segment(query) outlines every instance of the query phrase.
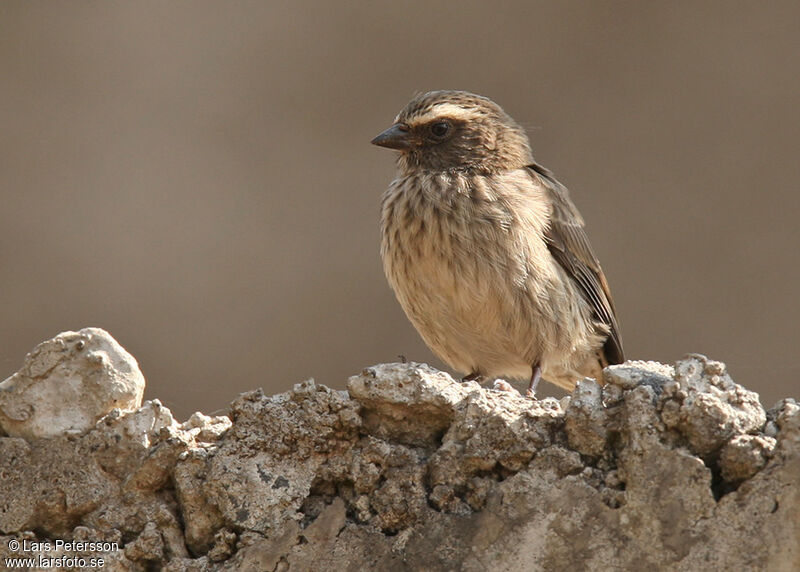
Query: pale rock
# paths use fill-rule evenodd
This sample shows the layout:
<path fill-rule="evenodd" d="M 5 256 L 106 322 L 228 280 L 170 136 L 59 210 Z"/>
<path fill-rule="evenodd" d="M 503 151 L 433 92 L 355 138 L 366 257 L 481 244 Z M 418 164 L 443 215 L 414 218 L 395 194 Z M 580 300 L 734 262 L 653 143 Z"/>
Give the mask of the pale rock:
<path fill-rule="evenodd" d="M 116 409 L 124 411 L 134 410 L 141 405 L 145 382 L 136 360 L 105 331 L 98 328 L 86 328 L 76 332 L 65 332 L 40 344 L 29 353 L 21 369 L 0 384 L 0 426 L 9 436 L 29 438 L 50 438 L 58 435 L 81 434 L 91 429 L 99 419 Z"/>
<path fill-rule="evenodd" d="M 164 570 L 170 572 L 208 572 L 250 570 L 468 570 L 800 570 L 800 406 L 786 398 L 765 414 L 754 394 L 733 383 L 720 363 L 694 355 L 672 366 L 634 361 L 606 369 L 604 386 L 584 380 L 570 398 L 537 400 L 456 380 L 423 364 L 386 364 L 370 367 L 349 381 L 350 392 L 332 390 L 308 380 L 272 397 L 256 390 L 236 398 L 227 416 L 211 417 L 198 413 L 181 424 L 155 399 L 132 411 L 112 411 L 83 434 L 41 439 L 0 437 L 0 556 L 53 556 L 42 548 L 15 552 L 13 540 L 49 542 L 59 539 L 117 542 L 91 553 L 58 553 L 105 558 L 104 570 Z"/>

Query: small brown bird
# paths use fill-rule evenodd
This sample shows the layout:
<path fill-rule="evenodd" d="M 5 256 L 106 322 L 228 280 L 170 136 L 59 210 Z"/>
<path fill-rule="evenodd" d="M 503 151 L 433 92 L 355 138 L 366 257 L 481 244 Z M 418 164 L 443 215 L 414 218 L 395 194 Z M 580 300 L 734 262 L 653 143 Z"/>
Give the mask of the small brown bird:
<path fill-rule="evenodd" d="M 467 374 L 465 380 L 489 377 L 530 378 L 528 394 L 533 397 L 540 378 L 570 390 L 586 375 L 602 381 L 602 367 L 623 362 L 623 349 L 609 286 L 585 233 L 583 220 L 564 187 L 549 171 L 534 162 L 527 134 L 504 110 L 488 98 L 462 91 L 434 91 L 415 97 L 397 116 L 393 125 L 372 140 L 372 144 L 399 150 L 397 178 L 392 182 L 382 198 L 382 255 L 386 276 L 403 309 L 429 347 L 454 369 Z"/>

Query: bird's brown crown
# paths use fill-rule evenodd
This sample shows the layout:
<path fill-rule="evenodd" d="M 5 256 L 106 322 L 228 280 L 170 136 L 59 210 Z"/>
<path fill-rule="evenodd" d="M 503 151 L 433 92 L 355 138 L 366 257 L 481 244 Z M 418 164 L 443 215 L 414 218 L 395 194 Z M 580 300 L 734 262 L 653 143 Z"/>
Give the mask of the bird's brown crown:
<path fill-rule="evenodd" d="M 374 143 L 400 150 L 399 163 L 401 170 L 426 170 L 430 171 L 467 170 L 479 172 L 495 172 L 519 168 L 529 164 L 533 161 L 527 136 L 522 128 L 498 105 L 486 97 L 462 91 L 433 91 L 415 96 L 396 117 L 393 126 L 375 139 Z"/>

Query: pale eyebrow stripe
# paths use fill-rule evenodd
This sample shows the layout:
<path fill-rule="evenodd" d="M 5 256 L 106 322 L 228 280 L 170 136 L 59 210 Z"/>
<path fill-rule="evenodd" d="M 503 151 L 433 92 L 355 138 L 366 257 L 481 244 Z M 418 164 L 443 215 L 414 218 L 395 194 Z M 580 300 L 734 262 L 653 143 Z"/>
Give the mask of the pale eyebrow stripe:
<path fill-rule="evenodd" d="M 456 119 L 468 121 L 477 118 L 480 114 L 473 109 L 468 109 L 452 103 L 441 103 L 434 106 L 426 113 L 418 117 L 413 118 L 413 123 L 420 124 L 427 122 L 438 117 L 448 117 Z"/>

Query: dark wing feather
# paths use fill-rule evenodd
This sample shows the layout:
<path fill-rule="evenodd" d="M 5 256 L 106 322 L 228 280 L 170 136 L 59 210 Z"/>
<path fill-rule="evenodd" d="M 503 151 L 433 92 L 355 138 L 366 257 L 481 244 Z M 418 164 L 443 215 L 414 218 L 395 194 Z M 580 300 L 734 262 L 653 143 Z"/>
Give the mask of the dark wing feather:
<path fill-rule="evenodd" d="M 609 327 L 610 333 L 604 347 L 605 358 L 611 365 L 624 362 L 624 354 L 615 310 L 607 281 L 587 237 L 582 217 L 570 199 L 566 188 L 556 180 L 551 172 L 537 164 L 529 166 L 542 183 L 548 194 L 552 205 L 551 221 L 546 235 L 546 239 L 550 252 L 569 275 L 580 287 L 594 311 L 597 319 Z"/>

